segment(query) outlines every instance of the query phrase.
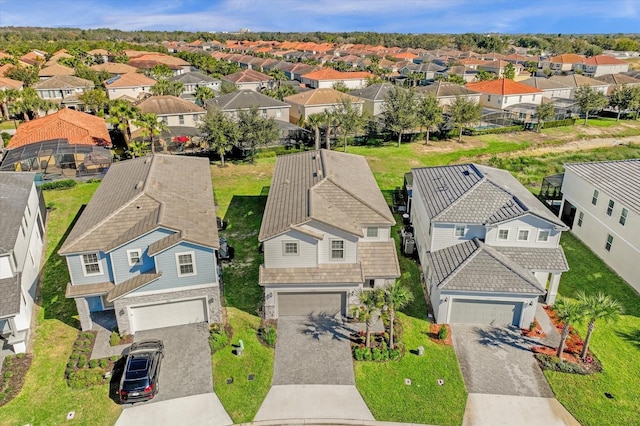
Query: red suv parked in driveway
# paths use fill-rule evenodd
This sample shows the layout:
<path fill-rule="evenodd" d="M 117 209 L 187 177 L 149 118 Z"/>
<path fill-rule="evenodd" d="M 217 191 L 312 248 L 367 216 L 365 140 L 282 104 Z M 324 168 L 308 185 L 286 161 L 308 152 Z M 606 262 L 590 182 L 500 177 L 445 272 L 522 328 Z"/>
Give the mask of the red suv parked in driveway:
<path fill-rule="evenodd" d="M 164 349 L 163 342 L 159 340 L 147 340 L 138 342 L 132 344 L 128 354 L 123 374 L 120 382 L 119 391 L 120 398 L 122 403 L 130 403 L 149 400 L 153 398 L 159 391 L 159 385 L 158 380 L 160 372 L 161 361 L 164 355 Z"/>

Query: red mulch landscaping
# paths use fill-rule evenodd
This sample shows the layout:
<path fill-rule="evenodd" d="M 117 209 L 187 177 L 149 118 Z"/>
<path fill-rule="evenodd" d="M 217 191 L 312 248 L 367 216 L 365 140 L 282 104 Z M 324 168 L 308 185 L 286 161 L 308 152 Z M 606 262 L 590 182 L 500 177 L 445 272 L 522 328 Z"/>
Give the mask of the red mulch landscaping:
<path fill-rule="evenodd" d="M 546 335 L 540 326 L 540 325 L 536 319 L 533 320 L 534 325 L 532 329 L 521 329 L 523 336 L 527 337 L 536 338 L 542 338 L 546 337 Z"/>
<path fill-rule="evenodd" d="M 445 324 L 439 324 L 432 323 L 430 326 L 430 331 L 428 334 L 429 338 L 435 343 L 449 346 L 453 346 L 450 327 Z M 447 337 L 444 339 L 439 339 L 438 336 L 441 327 L 447 327 Z"/>
<path fill-rule="evenodd" d="M 557 350 L 556 349 L 544 346 L 534 346 L 530 349 L 535 353 L 540 353 L 556 357 Z M 566 351 L 563 351 L 562 357 L 565 361 L 577 364 L 581 363 L 581 360 L 575 355 Z"/>
<path fill-rule="evenodd" d="M 21 354 L 13 356 L 9 356 L 5 358 L 2 369 L 0 373 L 0 406 L 3 406 L 17 396 L 23 385 L 26 374 L 28 371 L 32 361 L 33 356 L 30 354 Z"/>
<path fill-rule="evenodd" d="M 570 327 L 568 336 L 566 340 L 565 344 L 564 353 L 575 354 L 577 357 L 581 353 L 584 343 L 573 327 Z M 554 309 L 549 306 L 544 306 L 545 311 L 551 320 L 553 324 L 558 331 L 558 333 L 562 334 L 563 326 L 559 321 L 556 314 Z"/>

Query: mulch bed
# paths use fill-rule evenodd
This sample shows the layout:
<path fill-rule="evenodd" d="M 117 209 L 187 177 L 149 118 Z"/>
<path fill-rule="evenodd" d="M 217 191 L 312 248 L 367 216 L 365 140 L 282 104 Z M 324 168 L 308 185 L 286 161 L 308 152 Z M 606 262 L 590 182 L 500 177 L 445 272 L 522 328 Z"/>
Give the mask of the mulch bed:
<path fill-rule="evenodd" d="M 109 381 L 109 377 L 105 377 L 106 373 L 114 370 L 114 366 L 121 357 L 115 356 L 98 360 L 90 360 L 96 338 L 98 332 L 92 331 L 85 332 L 79 332 L 73 346 L 72 352 L 68 361 L 65 371 L 65 377 L 69 386 L 73 388 L 85 388 L 106 383 Z M 85 375 L 91 371 L 91 377 L 83 379 L 76 379 L 80 376 Z"/>
<path fill-rule="evenodd" d="M 546 337 L 546 332 L 545 334 L 540 325 L 536 319 L 534 319 L 533 326 L 533 328 L 529 329 L 521 329 L 523 336 L 533 338 L 542 338 Z"/>
<path fill-rule="evenodd" d="M 440 324 L 430 323 L 430 330 L 428 335 L 432 342 L 443 345 L 449 346 L 453 346 L 451 331 L 449 325 L 445 324 Z M 442 326 L 447 328 L 447 337 L 444 339 L 439 339 L 438 334 Z"/>
<path fill-rule="evenodd" d="M 2 370 L 0 373 L 0 406 L 5 405 L 18 395 L 23 385 L 25 377 L 31 364 L 33 358 L 32 354 L 18 354 L 20 355 L 6 357 L 4 361 Z"/>

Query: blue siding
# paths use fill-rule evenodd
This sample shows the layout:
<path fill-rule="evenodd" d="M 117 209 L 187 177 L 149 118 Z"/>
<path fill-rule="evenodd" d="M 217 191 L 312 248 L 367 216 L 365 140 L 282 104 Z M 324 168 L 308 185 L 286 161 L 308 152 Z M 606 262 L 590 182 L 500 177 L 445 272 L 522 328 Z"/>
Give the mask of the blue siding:
<path fill-rule="evenodd" d="M 87 297 L 86 300 L 88 304 L 90 313 L 91 312 L 98 312 L 103 310 L 103 306 L 102 304 L 101 297 L 99 296 L 93 296 L 91 297 Z"/>
<path fill-rule="evenodd" d="M 113 264 L 113 271 L 116 279 L 115 284 L 118 284 L 128 280 L 141 273 L 148 272 L 155 269 L 155 265 L 154 258 L 148 256 L 148 249 L 149 245 L 169 235 L 174 233 L 174 231 L 163 229 L 157 229 L 126 244 L 114 250 L 110 254 L 111 260 Z M 133 266 L 129 266 L 129 262 L 127 250 L 135 250 L 140 249 L 142 255 L 141 259 L 142 263 Z"/>
<path fill-rule="evenodd" d="M 132 294 L 143 292 L 171 289 L 180 289 L 178 288 L 204 284 L 217 283 L 217 268 L 215 252 L 213 249 L 203 247 L 188 243 L 183 242 L 160 253 L 155 257 L 157 271 L 162 273 L 162 277 L 155 281 L 141 288 Z M 176 253 L 182 252 L 194 252 L 196 261 L 196 275 L 183 277 L 178 276 L 176 260 Z"/>
<path fill-rule="evenodd" d="M 111 264 L 108 256 L 101 252 L 99 252 L 98 256 L 101 262 L 102 272 L 104 272 L 100 275 L 84 276 L 82 261 L 82 255 L 78 254 L 74 254 L 66 256 L 70 275 L 74 285 L 89 284 L 107 282 L 113 282 L 113 278 L 111 270 Z"/>

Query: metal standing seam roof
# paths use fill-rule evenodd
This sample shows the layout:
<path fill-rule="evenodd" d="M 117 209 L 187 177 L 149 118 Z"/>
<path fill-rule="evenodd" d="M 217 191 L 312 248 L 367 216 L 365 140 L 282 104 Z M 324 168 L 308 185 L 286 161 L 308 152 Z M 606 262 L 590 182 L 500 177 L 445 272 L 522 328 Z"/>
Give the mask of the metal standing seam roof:
<path fill-rule="evenodd" d="M 565 169 L 572 172 L 601 191 L 607 194 L 627 208 L 640 215 L 640 159 L 630 159 L 626 160 L 596 162 L 574 163 L 565 164 Z"/>
<path fill-rule="evenodd" d="M 462 291 L 537 294 L 539 295 L 546 293 L 532 273 L 492 247 L 485 244 L 477 239 L 474 239 L 427 254 L 433 273 L 432 281 L 439 289 Z"/>
<path fill-rule="evenodd" d="M 566 226 L 554 215 L 532 194 L 517 181 L 509 172 L 491 167 L 474 164 L 453 165 L 412 169 L 413 181 L 413 188 L 418 191 L 425 202 L 428 218 L 433 222 L 495 224 L 530 213 L 543 219 L 564 230 Z"/>
<path fill-rule="evenodd" d="M 293 227 L 314 220 L 342 229 L 355 235 L 361 235 L 364 226 L 379 224 L 394 225 L 395 220 L 363 156 L 356 155 L 324 150 L 310 151 L 277 157 L 276 163 L 258 239 L 264 241 L 289 230 Z"/>
<path fill-rule="evenodd" d="M 113 164 L 58 252 L 62 255 L 96 250 L 107 251 L 152 229 L 160 227 L 177 231 L 181 240 L 217 249 L 219 245 L 215 214 L 215 208 L 209 163 L 207 159 L 200 158 L 157 154 L 153 156 L 129 160 Z"/>

